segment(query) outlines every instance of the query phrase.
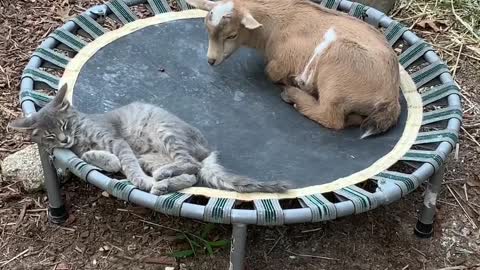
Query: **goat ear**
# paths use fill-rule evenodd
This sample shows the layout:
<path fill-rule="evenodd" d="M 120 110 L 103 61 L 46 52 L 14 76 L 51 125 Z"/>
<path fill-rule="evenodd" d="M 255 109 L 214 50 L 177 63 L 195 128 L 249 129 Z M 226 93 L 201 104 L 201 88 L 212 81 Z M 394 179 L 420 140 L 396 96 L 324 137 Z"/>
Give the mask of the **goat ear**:
<path fill-rule="evenodd" d="M 247 13 L 245 13 L 241 21 L 242 25 L 244 25 L 246 28 L 251 30 L 256 29 L 262 26 L 248 11 Z"/>
<path fill-rule="evenodd" d="M 35 128 L 36 120 L 36 115 L 34 114 L 31 115 L 23 118 L 19 118 L 12 121 L 8 124 L 8 127 L 13 129 L 22 131 L 31 130 Z"/>
<path fill-rule="evenodd" d="M 213 9 L 217 4 L 217 3 L 212 1 L 206 0 L 186 0 L 187 3 L 192 6 L 199 9 L 209 11 Z"/>

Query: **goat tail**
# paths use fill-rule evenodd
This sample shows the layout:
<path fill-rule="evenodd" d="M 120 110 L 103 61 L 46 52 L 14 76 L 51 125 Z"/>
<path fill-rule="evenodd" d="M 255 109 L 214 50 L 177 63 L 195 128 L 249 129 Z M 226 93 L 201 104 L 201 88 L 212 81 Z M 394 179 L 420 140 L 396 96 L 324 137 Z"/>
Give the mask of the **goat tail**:
<path fill-rule="evenodd" d="M 202 161 L 202 166 L 199 172 L 199 179 L 205 186 L 218 189 L 234 191 L 242 193 L 260 192 L 273 193 L 281 193 L 289 189 L 288 184 L 281 182 L 262 183 L 243 176 L 238 175 L 228 172 L 223 166 L 218 163 L 217 158 L 218 152 L 213 152 Z"/>
<path fill-rule="evenodd" d="M 363 121 L 360 128 L 364 131 L 361 137 L 362 139 L 370 136 L 385 132 L 391 127 L 396 124 L 400 115 L 401 109 L 400 103 L 398 98 L 389 101 L 385 101 L 377 103 L 370 115 Z M 415 91 L 416 89 L 415 83 L 411 77 L 401 64 L 398 64 L 398 67 L 400 75 L 399 82 L 400 80 L 400 88 L 404 91 Z"/>
<path fill-rule="evenodd" d="M 397 123 L 400 114 L 401 108 L 399 100 L 398 99 L 391 102 L 381 102 L 376 105 L 371 113 L 365 118 L 361 124 L 360 128 L 364 131 L 361 137 L 361 139 L 374 135 L 382 133 L 386 131 L 391 127 Z"/>

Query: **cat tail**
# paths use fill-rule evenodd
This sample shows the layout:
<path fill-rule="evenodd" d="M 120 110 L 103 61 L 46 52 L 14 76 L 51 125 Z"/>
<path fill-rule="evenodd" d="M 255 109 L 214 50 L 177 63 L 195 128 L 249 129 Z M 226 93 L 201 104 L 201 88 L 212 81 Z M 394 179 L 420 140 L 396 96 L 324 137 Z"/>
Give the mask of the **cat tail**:
<path fill-rule="evenodd" d="M 236 191 L 242 193 L 260 192 L 273 193 L 279 193 L 287 191 L 289 188 L 288 184 L 281 182 L 258 182 L 247 177 L 234 174 L 227 171 L 223 166 L 218 163 L 217 158 L 218 152 L 211 152 L 209 156 L 202 161 L 202 166 L 198 174 L 201 182 L 208 187 L 225 190 Z"/>

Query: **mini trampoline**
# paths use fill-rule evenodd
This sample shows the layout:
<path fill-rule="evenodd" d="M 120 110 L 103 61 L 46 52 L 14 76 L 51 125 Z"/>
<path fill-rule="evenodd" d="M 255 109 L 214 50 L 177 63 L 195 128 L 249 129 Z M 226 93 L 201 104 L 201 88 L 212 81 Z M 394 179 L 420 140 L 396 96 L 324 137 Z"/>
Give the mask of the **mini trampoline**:
<path fill-rule="evenodd" d="M 22 76 L 20 96 L 23 112 L 27 115 L 39 109 L 53 97 L 43 90 L 54 92 L 65 82 L 69 84 L 69 97 L 76 108 L 87 113 L 100 113 L 137 100 L 153 103 L 174 113 L 201 130 L 215 150 L 219 150 L 222 164 L 233 171 L 263 180 L 289 179 L 293 189 L 281 194 L 259 193 L 244 194 L 201 187 L 193 187 L 170 194 L 156 196 L 138 189 L 127 180 L 108 175 L 83 161 L 67 149 L 55 149 L 52 156 L 39 147 L 49 201 L 49 220 L 60 224 L 68 217 L 60 193 L 59 177 L 64 176 L 67 171 L 121 199 L 167 214 L 217 223 L 233 224 L 231 260 L 231 269 L 242 269 L 247 225 L 276 225 L 325 221 L 366 211 L 395 201 L 414 190 L 428 179 L 423 207 L 415 229 L 417 235 L 427 237 L 432 234 L 436 199 L 443 176 L 443 165 L 449 153 L 456 147 L 462 118 L 458 85 L 453 81 L 448 68 L 435 53 L 430 45 L 419 38 L 405 26 L 372 8 L 345 0 L 324 0 L 318 3 L 326 8 L 337 9 L 364 20 L 383 31 L 388 42 L 398 51 L 399 61 L 409 73 L 402 73 L 402 80 L 413 82 L 401 92 L 402 113 L 398 124 L 385 134 L 361 141 L 359 128 L 336 131 L 326 129 L 307 119 L 280 100 L 280 89 L 265 77 L 263 58 L 251 49 L 241 49 L 220 66 L 212 67 L 206 62 L 207 32 L 202 22 L 206 12 L 193 9 L 182 0 L 176 1 L 179 11 L 172 11 L 166 0 L 130 1 L 114 0 L 102 5 L 93 7 L 51 33 L 34 53 Z M 114 30 L 107 30 L 107 17 L 123 26 Z M 140 20 L 138 10 L 147 9 L 150 15 Z"/>

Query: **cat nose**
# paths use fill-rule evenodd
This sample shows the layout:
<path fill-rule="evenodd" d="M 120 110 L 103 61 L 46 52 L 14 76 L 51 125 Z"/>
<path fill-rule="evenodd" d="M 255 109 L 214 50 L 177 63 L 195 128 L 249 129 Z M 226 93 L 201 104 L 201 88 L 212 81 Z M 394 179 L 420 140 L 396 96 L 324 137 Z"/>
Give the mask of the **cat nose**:
<path fill-rule="evenodd" d="M 62 143 L 67 143 L 68 141 L 68 137 L 63 134 L 60 134 L 58 137 L 59 141 Z"/>

